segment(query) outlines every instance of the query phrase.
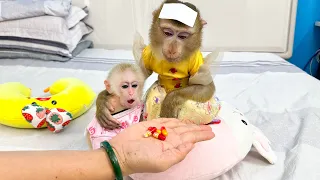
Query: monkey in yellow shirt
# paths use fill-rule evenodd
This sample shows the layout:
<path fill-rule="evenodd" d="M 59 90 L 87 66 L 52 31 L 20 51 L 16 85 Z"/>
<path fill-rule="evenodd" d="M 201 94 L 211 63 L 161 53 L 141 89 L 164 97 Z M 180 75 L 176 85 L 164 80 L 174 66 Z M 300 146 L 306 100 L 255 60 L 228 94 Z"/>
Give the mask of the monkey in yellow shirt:
<path fill-rule="evenodd" d="M 165 0 L 153 13 L 153 17 L 149 32 L 150 45 L 144 45 L 143 39 L 138 32 L 133 44 L 133 54 L 135 59 L 142 69 L 147 77 L 154 72 L 158 73 L 158 86 L 154 84 L 147 93 L 146 106 L 149 115 L 156 107 L 161 106 L 156 112 L 160 111 L 159 116 L 154 117 L 174 118 L 178 118 L 179 112 L 186 102 L 201 103 L 209 102 L 214 97 L 215 87 L 210 70 L 210 63 L 215 60 L 219 53 L 212 53 L 203 59 L 200 49 L 202 41 L 202 30 L 206 22 L 201 18 L 199 10 L 192 4 L 179 1 L 173 1 Z M 165 3 L 168 6 L 171 2 L 183 6 L 189 10 L 182 12 L 177 12 L 170 18 L 161 18 L 160 14 Z M 185 21 L 176 19 L 176 13 L 180 13 L 180 17 L 191 11 L 195 12 L 196 16 L 193 24 L 189 24 Z M 157 96 L 151 95 L 154 91 L 156 87 L 160 93 L 164 89 L 164 93 L 157 94 Z"/>
<path fill-rule="evenodd" d="M 167 60 L 163 59 L 156 58 L 152 52 L 150 45 L 144 48 L 142 52 L 141 62 L 139 63 L 144 66 L 142 68 L 150 73 L 154 72 L 158 74 L 158 80 L 148 89 L 145 101 L 145 106 L 143 120 L 150 120 L 155 119 L 160 117 L 162 103 L 166 97 L 166 95 L 172 91 L 183 88 L 189 86 L 190 78 L 196 75 L 201 78 L 203 82 L 210 82 L 211 74 L 205 74 L 207 71 L 202 68 L 209 65 L 202 66 L 206 62 L 199 50 L 194 53 L 190 58 L 174 63 L 168 62 Z M 178 117 L 174 117 L 197 124 L 207 124 L 212 121 L 219 111 L 220 105 L 216 98 L 212 98 L 205 102 L 196 102 L 191 100 L 187 100 L 183 103 L 182 107 L 180 106 L 177 113 Z M 199 89 L 199 93 L 201 93 L 201 89 Z"/>

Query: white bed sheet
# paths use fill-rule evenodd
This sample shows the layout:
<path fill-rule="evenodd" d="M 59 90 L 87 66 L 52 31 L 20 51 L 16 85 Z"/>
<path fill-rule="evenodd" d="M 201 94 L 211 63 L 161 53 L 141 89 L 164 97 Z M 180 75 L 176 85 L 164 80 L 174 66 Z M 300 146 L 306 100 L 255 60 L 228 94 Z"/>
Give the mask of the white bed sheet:
<path fill-rule="evenodd" d="M 270 140 L 278 158 L 277 164 L 270 165 L 258 155 L 254 148 L 245 159 L 228 172 L 216 179 L 223 180 L 242 180 L 299 179 L 315 180 L 320 178 L 320 82 L 284 60 L 272 54 L 244 53 L 226 53 L 215 77 L 218 97 L 236 106 L 245 113 L 252 123 L 261 129 Z M 80 78 L 90 85 L 97 93 L 103 89 L 103 81 L 107 74 L 107 70 L 114 64 L 121 61 L 133 62 L 131 53 L 126 51 L 109 51 L 98 49 L 91 49 L 83 52 L 76 58 L 66 63 L 20 59 L 16 60 L 0 60 L 0 83 L 15 81 L 22 82 L 34 90 L 34 96 L 42 95 L 42 90 L 59 78 L 70 76 Z M 86 126 L 91 119 L 95 110 L 94 105 L 87 113 L 74 121 L 61 134 L 53 134 L 47 130 L 28 130 L 16 129 L 0 125 L 0 150 L 46 150 L 73 149 L 84 150 L 88 149 L 83 133 Z M 146 89 L 158 77 L 154 73 L 147 81 Z"/>

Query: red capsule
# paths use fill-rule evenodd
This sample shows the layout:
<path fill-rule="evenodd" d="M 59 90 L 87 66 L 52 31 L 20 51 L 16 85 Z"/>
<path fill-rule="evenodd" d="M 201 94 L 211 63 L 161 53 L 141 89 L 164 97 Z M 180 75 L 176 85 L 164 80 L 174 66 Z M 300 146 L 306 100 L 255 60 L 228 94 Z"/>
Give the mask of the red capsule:
<path fill-rule="evenodd" d="M 151 136 L 155 131 L 156 133 L 157 128 L 155 127 L 149 127 L 147 131 L 144 135 L 144 137 L 148 137 Z"/>
<path fill-rule="evenodd" d="M 153 137 L 160 140 L 164 141 L 166 138 L 167 137 L 162 134 L 157 132 L 155 132 L 154 134 L 153 132 Z"/>
<path fill-rule="evenodd" d="M 157 131 L 157 128 L 156 127 L 152 127 L 150 131 L 151 131 L 152 134 Z"/>
<path fill-rule="evenodd" d="M 159 134 L 158 139 L 164 141 L 166 138 L 166 136 L 162 134 Z"/>
<path fill-rule="evenodd" d="M 155 127 L 149 127 L 148 130 L 152 131 L 156 131 L 158 129 Z"/>

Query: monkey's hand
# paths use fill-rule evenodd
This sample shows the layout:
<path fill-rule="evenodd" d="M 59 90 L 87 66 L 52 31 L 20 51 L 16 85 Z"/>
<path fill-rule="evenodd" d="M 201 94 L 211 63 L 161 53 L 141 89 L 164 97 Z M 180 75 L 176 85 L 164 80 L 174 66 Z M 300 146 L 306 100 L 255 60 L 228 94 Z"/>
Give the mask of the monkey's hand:
<path fill-rule="evenodd" d="M 166 96 L 163 101 L 161 105 L 160 116 L 162 118 L 178 118 L 179 110 L 181 106 L 185 101 L 185 99 L 179 95 L 180 94 L 176 92 L 178 91 L 173 91 L 166 95 Z"/>
<path fill-rule="evenodd" d="M 215 91 L 215 87 L 213 82 L 212 82 L 207 85 L 190 85 L 184 88 L 178 89 L 168 93 L 164 100 L 163 100 L 161 108 L 160 117 L 167 118 L 178 118 L 179 110 L 186 100 L 191 100 L 204 103 L 205 102 L 209 100 L 213 97 Z"/>
<path fill-rule="evenodd" d="M 100 92 L 97 98 L 96 103 L 96 118 L 99 124 L 104 128 L 111 130 L 116 129 L 121 127 L 121 126 L 120 122 L 111 115 L 111 112 L 115 110 L 114 109 L 109 101 L 109 95 L 107 94 L 105 89 L 104 91 Z"/>

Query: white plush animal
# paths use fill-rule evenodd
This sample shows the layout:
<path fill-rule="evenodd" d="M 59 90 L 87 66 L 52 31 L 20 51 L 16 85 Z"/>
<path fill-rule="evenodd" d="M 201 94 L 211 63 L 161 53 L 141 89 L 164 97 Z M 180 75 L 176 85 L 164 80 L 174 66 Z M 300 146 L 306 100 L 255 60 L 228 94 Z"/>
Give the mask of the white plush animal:
<path fill-rule="evenodd" d="M 221 120 L 220 124 L 216 124 L 210 125 L 216 137 L 208 141 L 197 143 L 195 147 L 187 156 L 183 161 L 164 172 L 158 173 L 144 173 L 134 174 L 129 176 L 135 180 L 192 180 L 211 180 L 221 175 L 229 170 L 242 160 L 243 160 L 250 150 L 251 150 L 252 144 L 257 150 L 269 163 L 273 164 L 276 162 L 277 158 L 270 146 L 270 142 L 258 128 L 249 123 L 248 119 L 237 109 L 231 105 L 221 100 L 221 108 L 216 118 Z"/>

